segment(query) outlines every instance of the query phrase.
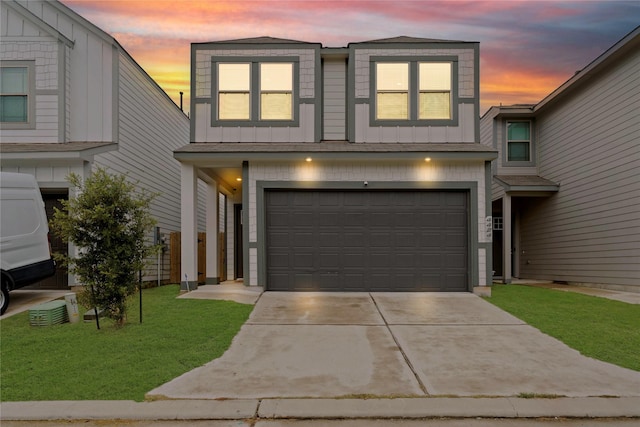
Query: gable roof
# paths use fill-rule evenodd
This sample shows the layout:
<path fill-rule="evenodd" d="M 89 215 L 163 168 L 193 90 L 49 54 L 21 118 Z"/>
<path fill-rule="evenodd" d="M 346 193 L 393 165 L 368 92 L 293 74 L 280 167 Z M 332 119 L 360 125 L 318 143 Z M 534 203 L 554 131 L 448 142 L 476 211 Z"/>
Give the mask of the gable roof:
<path fill-rule="evenodd" d="M 630 53 L 640 49 L 640 25 L 586 66 L 575 74 L 564 83 L 536 104 L 517 104 L 505 106 L 493 106 L 484 114 L 482 118 L 492 116 L 497 117 L 499 116 L 520 115 L 522 116 L 533 115 L 559 101 L 565 96 L 572 92 L 582 85 L 589 81 L 589 79 L 602 70 L 609 68 L 613 62 L 626 57 Z"/>
<path fill-rule="evenodd" d="M 425 38 L 412 37 L 408 36 L 398 36 L 396 37 L 386 38 L 374 40 L 351 43 L 350 44 L 375 44 L 398 43 L 467 43 L 463 41 Z"/>
<path fill-rule="evenodd" d="M 34 14 L 28 9 L 16 1 L 15 0 L 3 2 L 3 4 L 21 16 L 35 26 L 40 30 L 53 37 L 64 44 L 69 47 L 73 47 L 75 42 L 71 40 L 59 31 Z"/>
<path fill-rule="evenodd" d="M 534 107 L 534 111 L 536 112 L 554 103 L 563 96 L 585 82 L 593 75 L 610 66 L 611 63 L 640 48 L 640 26 L 638 26 L 619 41 L 578 72 L 550 94 L 544 98 Z"/>
<path fill-rule="evenodd" d="M 198 43 L 192 43 L 195 44 L 320 44 L 316 43 L 302 41 L 292 40 L 288 39 L 276 38 L 268 36 L 259 36 L 261 37 L 243 38 L 241 39 L 223 40 L 214 41 Z"/>

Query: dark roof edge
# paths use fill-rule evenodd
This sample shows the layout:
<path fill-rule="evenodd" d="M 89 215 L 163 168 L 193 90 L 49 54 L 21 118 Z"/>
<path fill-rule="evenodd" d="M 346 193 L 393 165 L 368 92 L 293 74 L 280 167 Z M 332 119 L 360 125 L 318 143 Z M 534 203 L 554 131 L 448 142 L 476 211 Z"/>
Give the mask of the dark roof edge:
<path fill-rule="evenodd" d="M 631 43 L 640 44 L 640 26 L 638 26 L 609 48 L 581 70 L 576 73 L 564 83 L 536 104 L 534 108 L 534 113 L 553 103 L 565 93 L 569 91 L 579 83 L 601 69 L 608 61 L 616 58 L 619 54 L 623 54 L 628 49 L 632 49 Z"/>

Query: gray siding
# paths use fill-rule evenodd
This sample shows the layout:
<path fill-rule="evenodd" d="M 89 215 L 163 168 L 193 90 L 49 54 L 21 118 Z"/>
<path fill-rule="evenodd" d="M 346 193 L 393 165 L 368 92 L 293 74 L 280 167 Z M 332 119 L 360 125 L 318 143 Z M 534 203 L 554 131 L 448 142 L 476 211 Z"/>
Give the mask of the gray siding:
<path fill-rule="evenodd" d="M 346 75 L 347 69 L 345 59 L 338 60 L 325 60 L 323 65 L 324 69 L 323 84 L 324 89 L 323 94 L 323 121 L 324 125 L 323 132 L 323 139 L 328 140 L 346 140 Z"/>
<path fill-rule="evenodd" d="M 118 114 L 119 129 L 118 142 L 118 150 L 96 156 L 94 165 L 108 168 L 111 171 L 128 175 L 133 182 L 138 181 L 142 187 L 158 195 L 152 205 L 152 214 L 157 220 L 162 233 L 180 231 L 180 165 L 173 157 L 173 150 L 187 144 L 189 140 L 189 120 L 155 85 L 138 67 L 131 59 L 120 53 L 119 60 L 119 68 L 120 72 L 118 97 L 119 101 Z M 155 276 L 157 265 L 150 266 L 149 276 Z M 199 198 L 204 201 L 204 192 Z M 163 265 L 168 266 L 168 259 Z"/>
<path fill-rule="evenodd" d="M 598 75 L 566 97 L 558 104 L 540 113 L 537 119 L 539 167 L 540 175 L 561 184 L 559 193 L 544 201 L 536 201 L 523 211 L 521 227 L 522 236 L 521 277 L 562 280 L 579 283 L 593 283 L 640 287 L 640 181 L 637 174 L 640 169 L 640 121 L 637 116 L 640 109 L 640 51 L 637 50 L 617 63 L 611 64 Z"/>

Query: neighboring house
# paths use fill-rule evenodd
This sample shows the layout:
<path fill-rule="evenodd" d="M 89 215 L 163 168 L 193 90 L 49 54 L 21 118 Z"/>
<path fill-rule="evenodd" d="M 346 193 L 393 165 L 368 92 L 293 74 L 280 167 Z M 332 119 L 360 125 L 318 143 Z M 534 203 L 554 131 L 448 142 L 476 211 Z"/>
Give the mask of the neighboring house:
<path fill-rule="evenodd" d="M 513 277 L 564 282 L 640 292 L 640 26 L 537 104 L 493 107 L 481 118 L 481 140 L 484 145 L 498 149 L 499 155 L 493 167 L 494 275 L 509 284 Z"/>
<path fill-rule="evenodd" d="M 87 178 L 98 165 L 113 173 L 126 173 L 132 181 L 139 181 L 142 187 L 160 194 L 152 205 L 151 213 L 157 220 L 161 236 L 180 229 L 180 169 L 171 152 L 189 141 L 189 119 L 122 47 L 112 37 L 57 1 L 3 1 L 1 5 L 0 38 L 0 103 L 0 145 L 1 167 L 3 171 L 25 172 L 35 175 L 43 193 L 49 216 L 57 201 L 73 195 L 66 178 L 71 171 Z M 62 270 L 52 281 L 39 283 L 40 287 L 63 289 L 75 284 L 74 278 Z M 145 280 L 157 280 L 159 271 L 162 279 L 168 279 L 169 263 L 166 256 L 160 260 L 162 272 L 156 262 L 145 274 Z M 65 242 L 53 240 L 59 251 L 75 250 Z"/>
<path fill-rule="evenodd" d="M 191 69 L 191 143 L 173 152 L 181 164 L 182 188 L 182 275 L 194 287 L 198 220 L 196 210 L 198 180 L 207 182 L 206 228 L 209 233 L 226 229 L 226 239 L 207 239 L 207 283 L 243 278 L 245 285 L 264 286 L 267 290 L 328 291 L 468 291 L 491 284 L 491 161 L 497 157 L 494 149 L 479 144 L 479 43 L 401 37 L 351 44 L 345 48 L 324 48 L 319 44 L 263 37 L 259 38 L 192 44 Z"/>

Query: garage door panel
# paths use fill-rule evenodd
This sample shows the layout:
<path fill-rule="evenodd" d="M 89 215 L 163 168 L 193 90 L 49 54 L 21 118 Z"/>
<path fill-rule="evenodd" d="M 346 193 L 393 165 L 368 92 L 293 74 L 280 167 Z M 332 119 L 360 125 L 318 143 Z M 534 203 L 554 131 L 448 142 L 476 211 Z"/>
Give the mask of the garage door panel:
<path fill-rule="evenodd" d="M 457 233 L 448 233 L 444 238 L 444 248 L 466 248 L 467 240 L 466 235 Z"/>
<path fill-rule="evenodd" d="M 460 228 L 464 227 L 467 221 L 466 215 L 464 213 L 454 212 L 450 212 L 445 215 L 445 226 L 449 228 Z"/>
<path fill-rule="evenodd" d="M 267 290 L 397 291 L 466 291 L 468 272 L 468 229 L 467 194 L 463 192 L 431 191 L 378 191 L 266 190 L 265 195 L 266 204 L 267 268 Z"/>
<path fill-rule="evenodd" d="M 331 192 L 327 192 L 317 199 L 318 206 L 323 207 L 329 208 L 333 208 L 340 207 L 342 195 L 339 193 Z"/>
<path fill-rule="evenodd" d="M 345 253 L 343 257 L 341 257 L 342 261 L 341 266 L 346 270 L 355 268 L 362 269 L 367 267 L 367 254 L 363 252 L 357 253 L 351 252 L 353 253 Z"/>
<path fill-rule="evenodd" d="M 328 232 L 318 232 L 318 238 L 317 242 L 320 248 L 335 248 L 340 246 L 341 238 L 341 234 L 337 232 L 332 231 Z"/>
<path fill-rule="evenodd" d="M 370 236 L 369 246 L 374 248 L 377 247 L 387 247 L 392 236 L 391 232 L 379 232 L 373 231 Z"/>
<path fill-rule="evenodd" d="M 296 253 L 293 257 L 293 264 L 291 267 L 294 269 L 309 269 L 313 270 L 315 266 L 314 263 L 315 256 L 311 253 Z"/>
<path fill-rule="evenodd" d="M 336 212 L 326 212 L 322 210 L 318 212 L 317 221 L 318 225 L 324 227 L 341 226 L 341 221 L 340 214 Z"/>
<path fill-rule="evenodd" d="M 267 226 L 271 227 L 282 226 L 289 226 L 289 214 L 286 212 L 279 212 L 273 211 L 267 220 Z"/>
<path fill-rule="evenodd" d="M 344 212 L 342 219 L 342 225 L 346 226 L 363 227 L 365 223 L 365 212 Z"/>
<path fill-rule="evenodd" d="M 323 251 L 318 255 L 318 266 L 321 270 L 325 270 L 329 269 L 337 271 L 341 265 L 340 256 L 335 252 L 331 253 L 327 253 Z"/>
<path fill-rule="evenodd" d="M 315 197 L 314 193 L 310 192 L 291 192 L 292 204 L 295 207 L 310 207 L 316 205 Z"/>
<path fill-rule="evenodd" d="M 342 207 L 345 208 L 354 207 L 361 210 L 362 207 L 367 205 L 367 192 L 341 192 L 342 198 Z"/>
<path fill-rule="evenodd" d="M 394 237 L 395 241 L 395 247 L 399 249 L 406 248 L 415 248 L 417 245 L 418 236 L 415 235 L 415 233 L 403 232 L 397 232 Z"/>

